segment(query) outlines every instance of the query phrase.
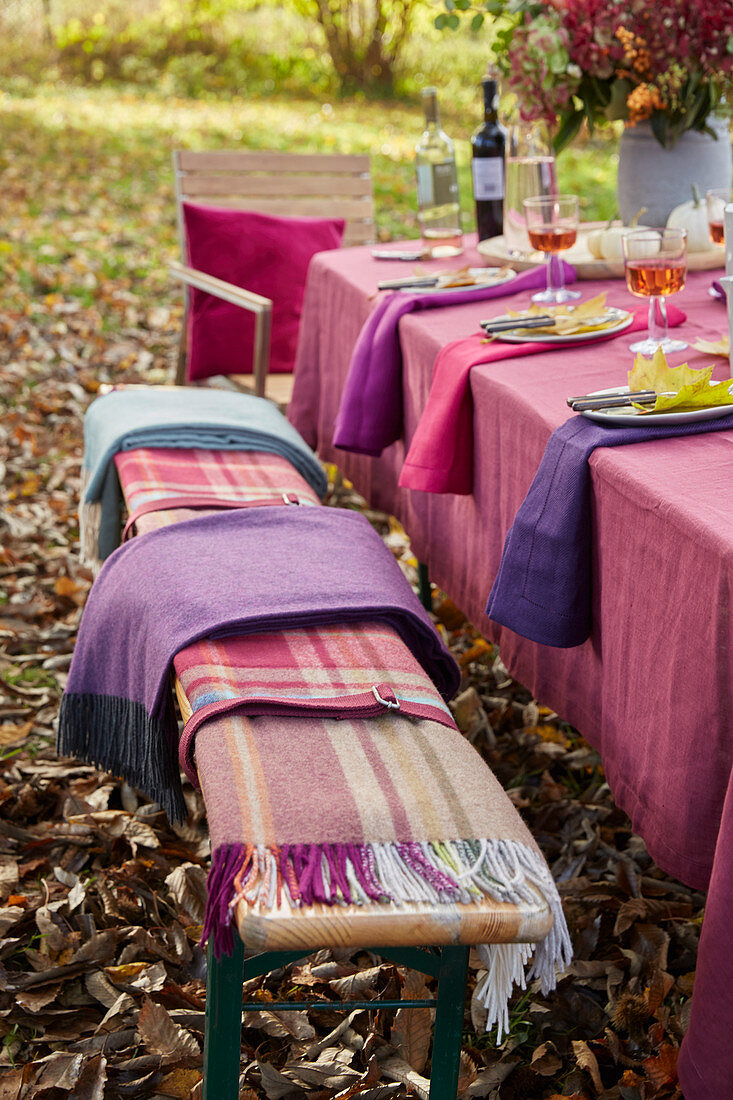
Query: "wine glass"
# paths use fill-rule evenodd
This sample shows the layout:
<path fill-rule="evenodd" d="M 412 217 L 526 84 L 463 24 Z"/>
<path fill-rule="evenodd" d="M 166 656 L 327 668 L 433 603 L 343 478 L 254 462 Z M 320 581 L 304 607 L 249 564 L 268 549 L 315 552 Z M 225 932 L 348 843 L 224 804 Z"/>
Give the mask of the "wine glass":
<path fill-rule="evenodd" d="M 720 245 L 724 245 L 724 213 L 726 205 L 731 202 L 731 192 L 730 188 L 709 189 L 706 194 L 706 198 L 708 217 L 709 231 L 712 242 Z"/>
<path fill-rule="evenodd" d="M 560 303 L 579 298 L 580 292 L 568 290 L 564 285 L 563 265 L 557 254 L 572 247 L 576 241 L 579 222 L 579 210 L 578 197 L 574 195 L 529 196 L 523 203 L 530 243 L 534 249 L 547 254 L 547 289 L 532 295 L 532 300 L 538 302 Z"/>
<path fill-rule="evenodd" d="M 667 333 L 666 296 L 680 291 L 685 286 L 686 270 L 686 246 L 687 230 L 674 228 L 645 228 L 631 231 L 623 237 L 622 242 L 627 288 L 636 296 L 649 299 L 648 338 L 629 346 L 633 352 L 651 356 L 659 347 L 666 353 L 685 350 L 688 346 L 686 342 L 670 338 Z"/>

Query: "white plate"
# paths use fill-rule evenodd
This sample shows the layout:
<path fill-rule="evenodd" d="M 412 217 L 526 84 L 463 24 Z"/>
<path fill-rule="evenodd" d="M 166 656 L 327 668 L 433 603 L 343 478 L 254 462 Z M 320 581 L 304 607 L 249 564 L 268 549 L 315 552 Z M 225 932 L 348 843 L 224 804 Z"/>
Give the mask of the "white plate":
<path fill-rule="evenodd" d="M 519 333 L 510 331 L 502 333 L 488 334 L 501 341 L 513 343 L 546 343 L 567 344 L 598 339 L 614 334 L 622 332 L 630 326 L 633 320 L 633 315 L 627 311 L 611 307 L 605 312 L 611 317 L 617 317 L 617 321 L 603 328 L 587 332 L 564 334 L 555 334 L 536 332 Z M 491 321 L 508 320 L 513 319 L 508 316 L 495 317 Z"/>
<path fill-rule="evenodd" d="M 710 420 L 733 414 L 733 406 L 719 406 L 689 410 L 642 414 L 631 406 L 626 410 L 616 409 L 583 411 L 580 415 L 602 424 L 618 426 L 628 426 L 631 421 L 636 418 L 643 424 L 672 424 Z M 629 392 L 628 386 L 595 391 L 589 397 L 622 395 Z"/>
<path fill-rule="evenodd" d="M 511 269 L 502 271 L 502 269 L 497 267 L 468 268 L 468 274 L 477 281 L 472 284 L 453 287 L 448 286 L 416 287 L 408 287 L 400 288 L 403 292 L 413 294 L 449 293 L 465 293 L 486 287 L 497 286 L 516 278 L 517 273 Z"/>

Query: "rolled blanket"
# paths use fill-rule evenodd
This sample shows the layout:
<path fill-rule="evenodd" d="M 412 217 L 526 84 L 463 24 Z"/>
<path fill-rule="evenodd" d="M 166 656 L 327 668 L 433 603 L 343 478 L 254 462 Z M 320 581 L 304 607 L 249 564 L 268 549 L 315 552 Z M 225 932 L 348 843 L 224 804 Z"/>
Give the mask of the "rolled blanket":
<path fill-rule="evenodd" d="M 545 992 L 554 987 L 556 969 L 569 966 L 572 951 L 561 903 L 547 864 L 521 818 L 483 760 L 456 728 L 392 715 L 368 720 L 327 720 L 229 715 L 206 722 L 199 731 L 196 757 L 211 835 L 212 853 L 204 934 L 213 936 L 216 954 L 231 952 L 233 907 L 242 900 L 255 914 L 282 916 L 309 905 L 390 907 L 420 902 L 445 907 L 446 923 L 454 919 L 455 906 L 494 901 L 535 906 L 542 895 L 554 917 L 551 931 L 536 945 L 530 977 L 538 976 Z M 478 948 L 488 973 L 477 993 L 489 1012 L 488 1027 L 508 1028 L 507 1001 L 514 984 L 525 985 L 524 969 L 534 946 L 526 943 L 495 943 Z"/>
<path fill-rule="evenodd" d="M 364 517 L 354 512 L 316 508 L 283 507 L 218 512 L 139 536 L 116 550 L 104 565 L 92 589 L 84 611 L 59 717 L 59 749 L 122 775 L 157 801 L 176 819 L 184 816 L 176 749 L 176 727 L 168 678 L 174 654 L 197 639 L 359 621 L 375 621 L 391 624 L 447 699 L 460 683 L 458 669 L 389 550 Z"/>
<path fill-rule="evenodd" d="M 575 415 L 554 431 L 549 440 L 538 471 L 506 537 L 499 569 L 488 599 L 486 614 L 492 619 L 536 643 L 567 648 L 580 645 L 589 637 L 592 627 L 591 598 L 591 557 L 592 535 L 589 457 L 597 447 L 621 445 L 733 428 L 733 415 L 711 420 L 661 425 L 644 424 L 642 420 L 627 428 L 606 426 Z"/>
<path fill-rule="evenodd" d="M 395 292 L 382 298 L 364 323 L 355 345 L 337 416 L 334 433 L 334 446 L 354 452 L 376 455 L 403 435 L 402 356 L 398 326 L 402 317 L 413 311 L 494 299 L 544 286 L 546 279 L 545 267 L 537 267 L 521 273 L 510 281 L 493 286 L 462 290 L 459 298 L 449 288 L 442 292 L 410 293 Z M 575 279 L 575 269 L 564 263 L 565 280 L 569 282 Z"/>
<path fill-rule="evenodd" d="M 83 493 L 80 508 L 80 536 L 82 560 L 94 565 L 108 556 L 119 543 L 120 485 L 112 460 L 116 453 L 143 447 L 260 451 L 282 455 L 290 461 L 319 496 L 324 496 L 327 486 L 325 475 L 319 462 L 297 432 L 271 402 L 255 396 L 210 388 L 174 387 L 167 389 L 150 387 L 116 390 L 92 402 L 84 417 Z"/>

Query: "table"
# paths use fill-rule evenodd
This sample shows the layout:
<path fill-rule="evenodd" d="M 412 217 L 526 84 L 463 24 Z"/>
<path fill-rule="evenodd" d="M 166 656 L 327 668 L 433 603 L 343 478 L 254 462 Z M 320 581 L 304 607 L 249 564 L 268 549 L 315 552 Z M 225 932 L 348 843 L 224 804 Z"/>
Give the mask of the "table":
<path fill-rule="evenodd" d="M 475 333 L 478 320 L 526 304 L 527 295 L 413 313 L 402 319 L 404 438 L 373 459 L 333 448 L 333 426 L 354 342 L 371 308 L 377 280 L 394 276 L 396 264 L 371 259 L 368 249 L 349 249 L 316 256 L 309 270 L 290 419 L 325 461 L 335 463 L 372 505 L 396 515 L 409 533 L 416 555 L 428 564 L 431 577 L 500 649 L 505 664 L 538 698 L 574 725 L 601 754 L 611 790 L 660 867 L 693 887 L 708 890 L 708 903 L 700 947 L 691 1024 L 680 1055 L 679 1073 L 687 1100 L 716 1100 L 733 1094 L 733 1061 L 728 1040 L 733 1016 L 726 993 L 733 985 L 733 961 L 727 949 L 728 916 L 733 905 L 733 735 L 733 655 L 730 598 L 733 581 L 733 431 L 598 450 L 591 457 L 593 526 L 593 634 L 584 645 L 567 651 L 537 645 L 490 621 L 483 612 L 507 531 L 535 473 L 550 433 L 567 418 L 566 395 L 625 383 L 631 360 L 627 335 L 600 345 L 571 348 L 474 368 L 470 376 L 474 407 L 474 486 L 472 496 L 430 495 L 398 488 L 399 471 L 428 394 L 434 357 L 448 340 Z M 706 295 L 711 274 L 697 273 L 674 302 L 687 312 L 686 339 L 722 334 L 726 327 L 725 309 Z M 579 284 L 587 297 L 606 289 L 612 305 L 639 308 L 621 281 Z M 690 351 L 687 361 L 699 367 L 706 358 Z M 727 377 L 727 364 L 720 359 L 714 377 Z"/>

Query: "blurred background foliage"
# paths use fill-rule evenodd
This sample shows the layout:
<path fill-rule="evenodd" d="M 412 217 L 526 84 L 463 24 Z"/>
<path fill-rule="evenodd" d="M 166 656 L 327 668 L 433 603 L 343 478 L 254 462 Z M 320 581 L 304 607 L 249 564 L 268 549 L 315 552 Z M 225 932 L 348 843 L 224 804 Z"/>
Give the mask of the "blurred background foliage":
<path fill-rule="evenodd" d="M 0 54 L 0 98 L 37 102 L 39 111 L 68 97 L 72 114 L 81 102 L 98 105 L 109 126 L 128 127 L 157 112 L 162 152 L 178 146 L 278 148 L 306 151 L 351 151 L 372 153 L 382 236 L 415 233 L 412 150 L 422 128 L 419 89 L 433 83 L 439 88 L 444 127 L 455 141 L 467 228 L 472 222 L 469 136 L 481 119 L 480 79 L 490 57 L 491 21 L 475 32 L 467 25 L 450 34 L 434 29 L 435 16 L 445 9 L 441 0 L 0 0 L 0 29 L 5 47 Z M 584 219 L 612 217 L 615 204 L 615 137 L 610 131 L 590 141 L 586 134 L 559 158 L 560 186 L 586 196 Z M 184 103 L 214 112 L 218 122 L 203 134 L 182 124 Z"/>

